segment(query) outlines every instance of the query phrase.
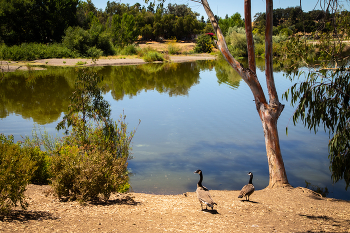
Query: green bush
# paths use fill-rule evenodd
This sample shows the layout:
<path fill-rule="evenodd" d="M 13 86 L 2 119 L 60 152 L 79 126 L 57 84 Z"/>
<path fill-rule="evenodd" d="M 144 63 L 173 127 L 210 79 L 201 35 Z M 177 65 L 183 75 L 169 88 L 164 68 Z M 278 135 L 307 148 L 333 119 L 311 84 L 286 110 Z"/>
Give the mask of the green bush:
<path fill-rule="evenodd" d="M 199 35 L 196 41 L 196 45 L 194 49 L 195 52 L 198 53 L 208 53 L 212 52 L 213 46 L 213 44 L 210 36 L 205 34 L 201 34 L 203 35 Z"/>
<path fill-rule="evenodd" d="M 39 59 L 54 58 L 72 57 L 76 57 L 76 54 L 71 50 L 61 44 L 47 44 L 49 45 L 44 44 L 30 43 L 29 44 L 23 43 L 25 44 L 11 46 L 11 47 L 4 45 L 0 46 L 0 59 L 7 60 L 11 60 L 18 61 L 23 60 L 27 61 Z"/>
<path fill-rule="evenodd" d="M 133 55 L 137 54 L 138 50 L 138 46 L 133 44 L 129 45 L 128 45 L 121 49 L 119 53 L 119 54 L 124 55 Z"/>
<path fill-rule="evenodd" d="M 111 153 L 107 151 L 95 150 L 89 151 L 85 151 L 75 146 L 65 145 L 60 149 L 58 153 L 52 157 L 52 171 L 55 175 L 52 185 L 59 198 L 68 197 L 72 200 L 77 199 L 81 201 L 94 200 L 101 198 L 104 200 L 108 200 L 112 192 L 124 191 L 125 186 L 128 185 L 127 166 L 127 158 L 117 158 Z"/>
<path fill-rule="evenodd" d="M 30 183 L 34 184 L 43 185 L 49 184 L 49 181 L 51 177 L 50 170 L 50 164 L 51 158 L 49 154 L 47 152 L 43 151 L 38 147 L 25 147 L 23 149 L 28 156 L 29 156 L 31 160 L 35 162 L 36 166 L 36 167 L 30 180 Z"/>
<path fill-rule="evenodd" d="M 154 51 L 150 51 L 146 53 L 143 56 L 144 61 L 148 62 L 159 61 L 164 61 L 164 59 L 163 55 L 158 52 Z"/>
<path fill-rule="evenodd" d="M 94 46 L 92 47 L 91 47 L 86 51 L 86 55 L 89 57 L 96 59 L 103 55 L 103 51 L 102 50 L 97 48 Z"/>
<path fill-rule="evenodd" d="M 101 122 L 96 125 L 91 123 L 87 125 L 77 117 L 73 120 L 75 122 L 70 136 L 66 137 L 63 144 L 52 157 L 52 163 L 51 170 L 53 175 L 52 186 L 56 194 L 60 198 L 68 198 L 72 200 L 77 199 L 82 202 L 101 198 L 104 200 L 108 200 L 112 192 L 124 192 L 128 190 L 129 186 L 128 182 L 127 161 L 130 157 L 129 152 L 131 149 L 130 144 L 133 134 L 127 135 L 127 126 L 125 122 L 125 118 L 120 120 L 118 124 L 107 125 Z M 85 138 L 81 137 L 83 128 L 87 132 Z"/>
<path fill-rule="evenodd" d="M 131 149 L 130 144 L 135 131 L 131 132 L 128 136 L 125 120 L 125 116 L 117 122 L 113 122 L 110 118 L 110 108 L 108 102 L 104 100 L 101 94 L 103 91 L 96 86 L 103 80 L 94 72 L 88 69 L 84 69 L 79 72 L 75 85 L 77 90 L 71 95 L 71 104 L 66 115 L 56 128 L 70 130 L 70 134 L 64 138 L 53 153 L 51 170 L 52 174 L 52 185 L 56 195 L 60 198 L 77 199 L 82 202 L 100 198 L 107 200 L 112 192 L 123 191 L 127 191 L 129 187 L 128 181 L 127 162 L 130 158 L 129 154 Z"/>
<path fill-rule="evenodd" d="M 30 180 L 35 169 L 35 162 L 31 160 L 26 151 L 21 148 L 18 144 L 13 144 L 13 136 L 6 137 L 2 134 L 0 134 L 0 213 L 5 214 L 13 207 L 19 202 L 22 208 L 26 209 L 28 204 L 25 200 L 25 196 L 24 194 L 26 187 Z"/>
<path fill-rule="evenodd" d="M 248 56 L 247 45 L 245 30 L 244 28 L 234 26 L 236 27 L 230 27 L 228 30 L 226 37 L 228 48 L 230 52 L 233 57 L 246 57 Z"/>

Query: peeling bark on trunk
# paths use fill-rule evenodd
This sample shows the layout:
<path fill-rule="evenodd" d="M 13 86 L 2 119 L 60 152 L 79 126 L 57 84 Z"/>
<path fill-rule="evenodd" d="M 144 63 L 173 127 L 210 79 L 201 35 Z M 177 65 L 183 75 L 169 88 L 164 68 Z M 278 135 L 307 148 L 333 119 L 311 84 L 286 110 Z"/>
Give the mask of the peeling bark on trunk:
<path fill-rule="evenodd" d="M 242 64 L 237 61 L 230 53 L 227 47 L 224 37 L 211 9 L 210 8 L 207 0 L 200 0 L 211 22 L 218 39 L 215 43 L 222 54 L 227 61 L 239 74 L 248 85 L 253 93 L 257 110 L 261 120 L 264 132 L 266 149 L 269 168 L 269 187 L 271 188 L 289 186 L 289 185 L 280 149 L 277 125 L 277 121 L 284 107 L 279 101 L 273 78 L 272 53 L 272 17 L 273 7 L 272 0 L 266 0 L 266 10 L 267 20 L 265 41 L 266 45 L 265 51 L 266 57 L 266 61 L 265 74 L 269 97 L 269 104 L 266 99 L 266 98 L 256 74 L 256 68 L 253 37 L 251 23 L 251 0 L 245 0 L 245 22 L 246 30 L 249 68 L 244 68 Z"/>

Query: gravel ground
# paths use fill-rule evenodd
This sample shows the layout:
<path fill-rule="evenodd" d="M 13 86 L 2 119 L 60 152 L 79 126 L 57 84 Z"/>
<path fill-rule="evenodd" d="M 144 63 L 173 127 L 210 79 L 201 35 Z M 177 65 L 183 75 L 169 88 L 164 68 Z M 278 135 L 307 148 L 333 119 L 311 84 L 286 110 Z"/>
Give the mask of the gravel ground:
<path fill-rule="evenodd" d="M 194 191 L 178 195 L 158 195 L 138 193 L 120 194 L 113 194 L 107 203 L 89 203 L 83 206 L 77 202 L 62 202 L 53 196 L 49 186 L 28 185 L 26 193 L 30 204 L 27 210 L 14 210 L 9 217 L 0 217 L 0 232 L 153 232 L 281 232 L 350 232 L 350 202 L 346 201 L 322 197 L 310 190 L 303 188 L 287 188 L 256 190 L 247 202 L 237 198 L 240 191 L 221 191 L 211 190 L 210 192 L 214 200 L 218 205 L 212 210 L 201 210 L 200 204 Z"/>

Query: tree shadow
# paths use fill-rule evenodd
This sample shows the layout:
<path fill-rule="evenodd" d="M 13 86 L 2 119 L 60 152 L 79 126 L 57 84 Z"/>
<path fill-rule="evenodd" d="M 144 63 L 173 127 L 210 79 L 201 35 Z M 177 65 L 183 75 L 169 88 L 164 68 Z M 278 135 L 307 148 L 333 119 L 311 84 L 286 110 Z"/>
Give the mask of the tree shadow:
<path fill-rule="evenodd" d="M 9 210 L 11 211 L 8 214 L 4 215 L 0 215 L 0 221 L 5 222 L 9 222 L 16 221 L 25 222 L 31 220 L 36 220 L 40 221 L 45 220 L 56 220 L 57 218 L 58 217 L 54 217 L 51 213 L 43 211 L 37 211 L 17 210 Z"/>
<path fill-rule="evenodd" d="M 217 210 L 213 209 L 214 210 L 208 209 L 202 209 L 203 212 L 205 212 L 213 214 L 219 214 Z"/>
<path fill-rule="evenodd" d="M 344 224 L 348 225 L 350 222 L 350 220 L 346 219 L 335 219 L 331 217 L 324 215 L 320 215 L 318 216 L 314 215 L 310 215 L 298 214 L 301 216 L 305 217 L 309 219 L 318 221 L 320 220 L 325 221 L 332 225 L 337 227 L 344 226 Z"/>
<path fill-rule="evenodd" d="M 334 221 L 333 218 L 329 217 L 325 215 L 316 216 L 312 215 L 309 215 L 299 214 L 301 216 L 309 218 L 307 219 L 317 220 L 332 221 Z"/>
<path fill-rule="evenodd" d="M 125 196 L 111 200 L 103 201 L 100 200 L 92 201 L 91 200 L 90 204 L 95 205 L 109 206 L 110 205 L 133 205 L 135 206 L 141 204 L 141 202 L 138 202 L 134 200 L 134 197 L 130 196 Z"/>
<path fill-rule="evenodd" d="M 248 202 L 256 204 L 259 204 L 259 202 L 248 200 L 239 200 L 242 202 Z"/>

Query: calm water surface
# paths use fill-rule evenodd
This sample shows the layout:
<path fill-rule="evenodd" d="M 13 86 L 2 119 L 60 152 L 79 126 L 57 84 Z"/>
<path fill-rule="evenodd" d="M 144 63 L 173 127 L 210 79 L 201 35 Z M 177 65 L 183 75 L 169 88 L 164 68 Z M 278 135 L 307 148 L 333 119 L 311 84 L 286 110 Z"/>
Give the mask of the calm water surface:
<path fill-rule="evenodd" d="M 108 87 L 104 97 L 111 104 L 113 120 L 117 120 L 124 110 L 130 131 L 137 127 L 137 131 L 133 140 L 133 159 L 129 161 L 129 167 L 133 174 L 130 180 L 133 191 L 160 194 L 176 194 L 195 190 L 199 176 L 192 173 L 198 169 L 202 169 L 204 176 L 203 184 L 209 189 L 226 190 L 237 190 L 247 183 L 249 178 L 248 171 L 255 173 L 253 182 L 257 190 L 268 186 L 268 168 L 263 131 L 260 119 L 255 108 L 252 94 L 245 82 L 229 67 L 223 63 L 211 61 L 202 61 L 170 65 L 152 64 L 139 66 L 97 67 L 97 71 L 105 77 L 103 85 Z M 61 136 L 62 132 L 57 132 L 54 127 L 63 116 L 69 103 L 69 96 L 73 90 L 75 73 L 74 68 L 52 68 L 46 71 L 39 71 L 23 74 L 12 74 L 0 88 L 0 133 L 13 134 L 18 141 L 25 135 L 30 136 L 35 124 L 51 134 Z M 289 181 L 294 187 L 299 186 L 305 187 L 305 180 L 322 188 L 327 187 L 330 192 L 328 196 L 350 200 L 349 192 L 345 191 L 345 182 L 341 181 L 333 186 L 330 175 L 327 146 L 329 135 L 321 131 L 317 135 L 304 128 L 302 124 L 294 126 L 291 119 L 294 109 L 280 98 L 286 106 L 278 122 L 281 149 Z M 291 86 L 291 82 L 280 72 L 274 72 L 277 90 L 280 95 Z M 264 72 L 259 69 L 258 73 L 262 86 L 265 87 Z M 286 125 L 289 127 L 288 137 L 285 132 Z M 141 124 L 137 126 L 140 118 Z"/>

